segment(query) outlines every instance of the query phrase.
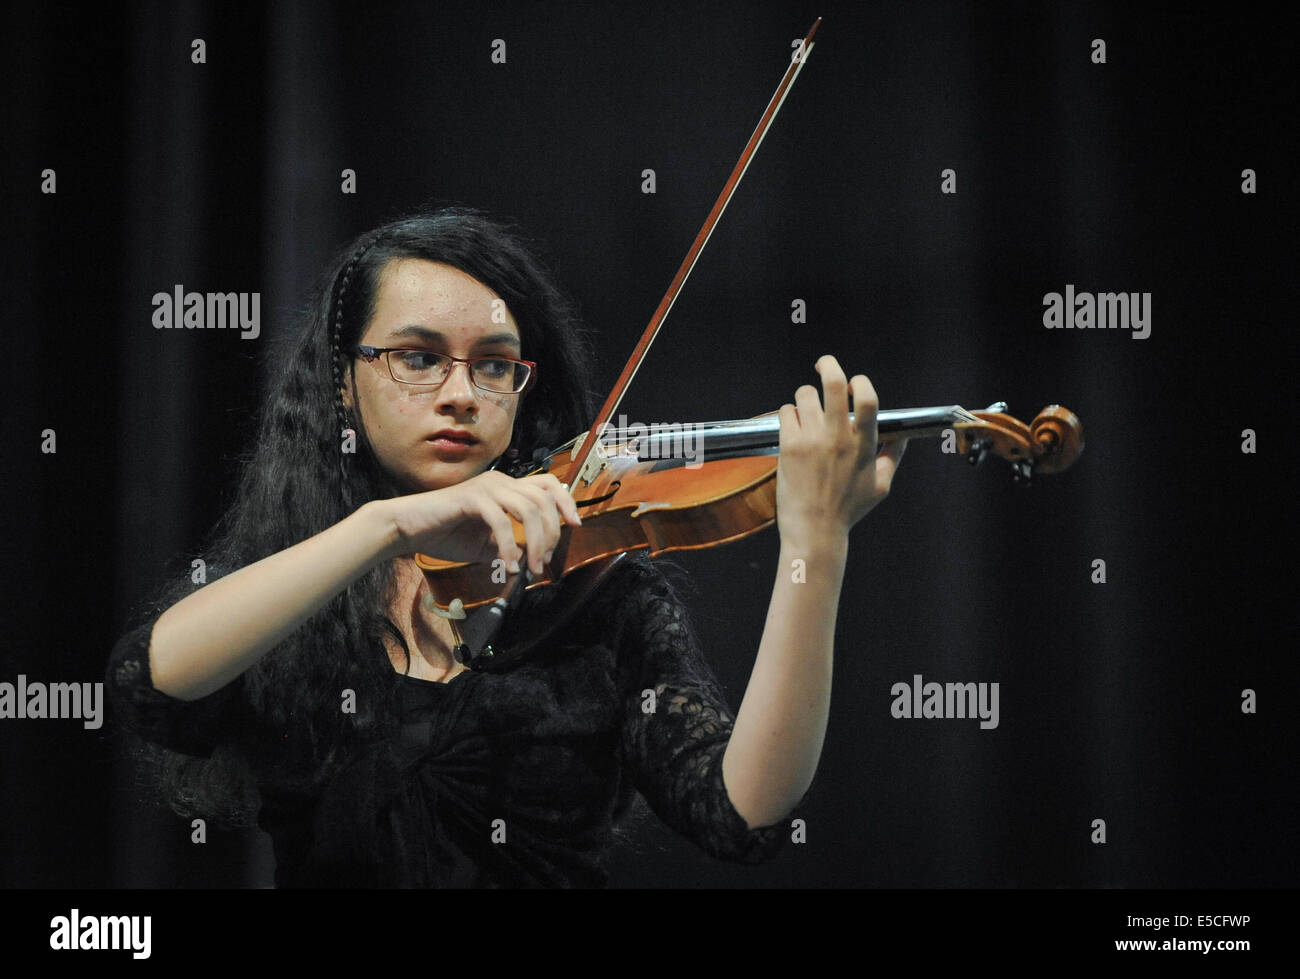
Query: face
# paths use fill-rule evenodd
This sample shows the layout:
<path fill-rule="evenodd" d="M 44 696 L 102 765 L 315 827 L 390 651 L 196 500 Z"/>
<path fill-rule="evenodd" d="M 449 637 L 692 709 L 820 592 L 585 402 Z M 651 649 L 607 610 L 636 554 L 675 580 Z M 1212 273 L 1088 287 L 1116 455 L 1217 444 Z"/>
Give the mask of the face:
<path fill-rule="evenodd" d="M 521 395 L 486 392 L 472 384 L 467 364 L 455 364 L 444 383 L 433 388 L 396 382 L 382 355 L 370 363 L 357 355 L 345 379 L 344 402 L 359 416 L 381 465 L 405 492 L 412 493 L 453 485 L 482 472 L 509 446 Z M 374 314 L 358 343 L 378 347 L 414 348 L 466 359 L 495 354 L 522 360 L 520 334 L 512 315 L 502 306 L 505 322 L 493 322 L 493 301 L 500 297 L 481 282 L 454 267 L 420 259 L 394 259 L 383 268 Z M 435 442 L 433 435 L 447 428 L 469 433 L 476 441 L 466 446 Z"/>

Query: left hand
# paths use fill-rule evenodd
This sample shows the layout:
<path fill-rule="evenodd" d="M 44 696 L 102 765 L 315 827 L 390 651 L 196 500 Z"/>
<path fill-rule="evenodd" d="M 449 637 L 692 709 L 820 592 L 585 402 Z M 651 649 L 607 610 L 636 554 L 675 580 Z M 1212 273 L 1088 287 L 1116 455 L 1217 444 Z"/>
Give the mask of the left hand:
<path fill-rule="evenodd" d="M 780 427 L 777 479 L 777 522 L 783 541 L 809 542 L 816 539 L 834 539 L 843 535 L 889 494 L 892 480 L 906 448 L 906 440 L 890 441 L 877 458 L 877 426 L 878 398 L 869 378 L 860 374 L 848 380 L 834 356 L 824 355 L 815 363 L 821 377 L 825 403 L 824 412 L 813 385 L 802 385 L 795 393 L 796 404 L 785 404 L 779 409 Z M 848 418 L 850 389 L 852 393 L 854 420 Z"/>

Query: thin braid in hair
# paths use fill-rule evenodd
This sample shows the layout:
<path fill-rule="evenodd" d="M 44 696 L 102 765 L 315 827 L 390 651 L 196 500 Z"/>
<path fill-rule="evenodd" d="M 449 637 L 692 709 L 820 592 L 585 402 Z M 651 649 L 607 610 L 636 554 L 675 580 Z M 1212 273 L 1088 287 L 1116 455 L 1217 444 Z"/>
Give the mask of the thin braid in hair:
<path fill-rule="evenodd" d="M 347 410 L 343 400 L 342 381 L 344 360 L 340 344 L 347 291 L 356 268 L 367 252 L 378 242 L 383 234 L 376 233 L 361 244 L 339 277 L 337 290 L 333 305 L 333 319 L 331 339 L 331 354 L 335 407 L 341 438 L 343 432 L 350 427 Z M 340 467 L 345 468 L 345 453 L 340 453 Z"/>

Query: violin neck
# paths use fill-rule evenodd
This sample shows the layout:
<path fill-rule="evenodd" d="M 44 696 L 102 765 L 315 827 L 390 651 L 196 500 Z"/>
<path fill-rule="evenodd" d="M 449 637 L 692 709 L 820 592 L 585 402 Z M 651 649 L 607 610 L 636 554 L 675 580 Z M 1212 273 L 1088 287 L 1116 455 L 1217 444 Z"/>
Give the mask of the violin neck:
<path fill-rule="evenodd" d="M 683 442 L 689 442 L 695 451 L 702 451 L 706 459 L 733 453 L 760 454 L 766 451 L 776 452 L 779 445 L 779 415 L 772 414 L 750 419 L 654 426 L 635 426 L 624 430 L 609 429 L 601 441 L 609 446 L 637 438 L 637 454 L 639 458 L 664 459 L 680 454 Z M 878 442 L 937 436 L 946 430 L 978 423 L 978 419 L 961 406 L 952 405 L 939 407 L 883 410 L 877 413 Z"/>

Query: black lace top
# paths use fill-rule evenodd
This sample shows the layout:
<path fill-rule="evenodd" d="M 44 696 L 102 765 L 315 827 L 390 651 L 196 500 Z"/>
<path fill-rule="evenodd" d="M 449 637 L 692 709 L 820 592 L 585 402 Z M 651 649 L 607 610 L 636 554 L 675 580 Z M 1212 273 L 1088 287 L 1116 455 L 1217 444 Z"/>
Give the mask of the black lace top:
<path fill-rule="evenodd" d="M 605 886 L 604 856 L 614 840 L 613 826 L 639 793 L 663 821 L 714 858 L 752 864 L 772 858 L 789 835 L 788 821 L 751 830 L 729 801 L 721 764 L 735 719 L 672 587 L 651 562 L 638 562 L 612 577 L 562 642 L 551 642 L 505 673 L 466 671 L 443 683 L 395 675 L 402 715 L 401 737 L 359 748 L 319 791 L 308 792 L 259 778 L 260 826 L 272 836 L 277 860 L 276 886 L 411 886 L 415 887 Z M 241 695 L 243 677 L 197 702 L 179 701 L 160 692 L 151 683 L 147 651 L 152 621 L 124 635 L 113 649 L 107 672 L 109 696 L 121 723 L 151 742 L 186 754 L 208 756 L 248 709 Z"/>

